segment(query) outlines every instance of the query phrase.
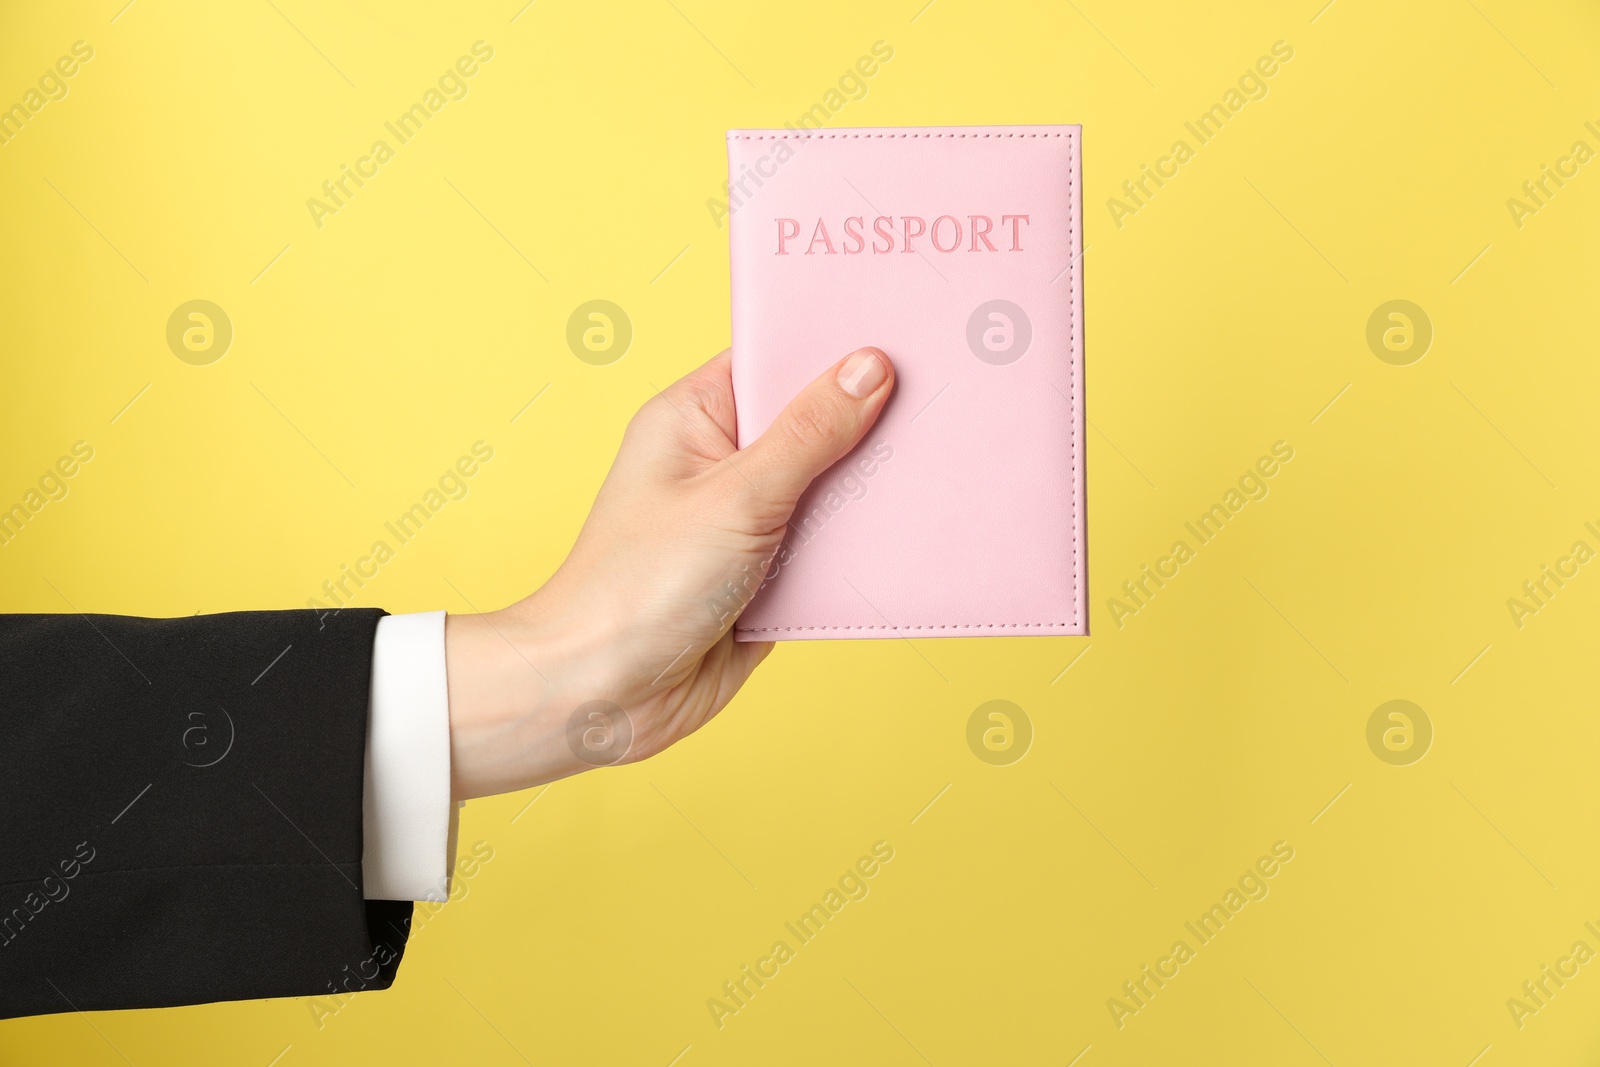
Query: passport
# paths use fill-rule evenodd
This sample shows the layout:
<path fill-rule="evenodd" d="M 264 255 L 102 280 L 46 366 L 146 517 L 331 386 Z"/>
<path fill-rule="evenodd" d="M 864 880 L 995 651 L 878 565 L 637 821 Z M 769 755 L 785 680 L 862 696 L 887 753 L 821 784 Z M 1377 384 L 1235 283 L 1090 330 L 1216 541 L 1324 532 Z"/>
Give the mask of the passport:
<path fill-rule="evenodd" d="M 855 450 L 814 482 L 799 504 L 764 581 L 734 628 L 737 640 L 1087 635 L 1081 172 L 1081 126 L 1055 125 L 728 131 L 733 382 L 740 448 L 755 440 L 801 389 L 840 358 L 861 346 L 880 347 L 896 365 L 897 385 L 878 422 Z"/>

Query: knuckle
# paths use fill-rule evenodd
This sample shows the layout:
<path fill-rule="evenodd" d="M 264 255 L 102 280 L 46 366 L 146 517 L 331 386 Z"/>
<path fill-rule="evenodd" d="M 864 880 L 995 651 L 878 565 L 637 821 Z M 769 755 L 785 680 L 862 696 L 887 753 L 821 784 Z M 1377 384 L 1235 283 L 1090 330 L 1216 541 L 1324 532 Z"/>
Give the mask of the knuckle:
<path fill-rule="evenodd" d="M 686 404 L 708 411 L 713 411 L 722 403 L 722 391 L 713 383 L 697 379 L 689 379 L 678 384 L 682 394 L 682 401 Z"/>
<path fill-rule="evenodd" d="M 830 441 L 836 434 L 842 417 L 836 407 L 824 398 L 809 396 L 797 399 L 786 421 L 786 432 L 791 439 L 802 446 L 811 447 Z"/>

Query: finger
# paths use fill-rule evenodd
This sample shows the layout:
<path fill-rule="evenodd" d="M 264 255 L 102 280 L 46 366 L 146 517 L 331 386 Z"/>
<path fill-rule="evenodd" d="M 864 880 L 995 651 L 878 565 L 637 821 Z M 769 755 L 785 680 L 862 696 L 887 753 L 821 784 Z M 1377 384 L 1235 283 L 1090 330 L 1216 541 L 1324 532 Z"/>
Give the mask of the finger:
<path fill-rule="evenodd" d="M 736 419 L 731 378 L 731 349 L 727 349 L 669 386 L 662 393 L 663 398 L 677 407 L 698 409 L 708 415 L 730 441 L 736 435 Z"/>
<path fill-rule="evenodd" d="M 765 660 L 775 647 L 775 643 L 770 641 L 754 642 L 742 642 L 734 641 L 730 658 L 730 671 L 738 679 L 741 687 L 758 665 Z"/>
<path fill-rule="evenodd" d="M 735 640 L 732 631 L 724 635 L 707 655 L 707 660 L 722 658 L 721 668 L 717 673 L 719 683 L 714 705 L 716 711 L 720 711 L 743 686 L 755 670 L 767 657 L 775 647 L 773 642 L 743 642 Z"/>
<path fill-rule="evenodd" d="M 764 504 L 791 510 L 811 482 L 856 446 L 879 415 L 894 385 L 894 369 L 883 351 L 869 347 L 851 353 L 808 385 L 742 454 L 740 468 L 765 499 Z"/>

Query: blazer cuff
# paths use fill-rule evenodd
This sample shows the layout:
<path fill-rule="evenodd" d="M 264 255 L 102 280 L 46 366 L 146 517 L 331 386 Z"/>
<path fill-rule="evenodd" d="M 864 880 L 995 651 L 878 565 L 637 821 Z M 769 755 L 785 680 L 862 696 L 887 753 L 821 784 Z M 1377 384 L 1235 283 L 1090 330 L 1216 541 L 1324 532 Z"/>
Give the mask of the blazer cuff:
<path fill-rule="evenodd" d="M 445 611 L 385 616 L 377 622 L 373 651 L 364 784 L 363 892 L 367 900 L 447 901 L 454 856 L 458 809 L 451 799 L 449 714 L 444 639 Z"/>

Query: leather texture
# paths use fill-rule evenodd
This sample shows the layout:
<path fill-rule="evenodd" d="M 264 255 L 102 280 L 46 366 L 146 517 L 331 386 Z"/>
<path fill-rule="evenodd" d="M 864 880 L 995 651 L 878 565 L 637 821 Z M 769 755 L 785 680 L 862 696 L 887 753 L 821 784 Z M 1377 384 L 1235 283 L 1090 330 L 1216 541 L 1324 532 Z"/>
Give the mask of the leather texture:
<path fill-rule="evenodd" d="M 857 449 L 814 483 L 802 500 L 771 572 L 736 626 L 736 640 L 1087 634 L 1080 143 L 1079 126 L 992 126 L 816 130 L 729 131 L 733 376 L 741 448 L 756 438 L 801 388 L 842 356 L 864 345 L 880 347 L 895 362 L 898 385 L 877 425 Z"/>

